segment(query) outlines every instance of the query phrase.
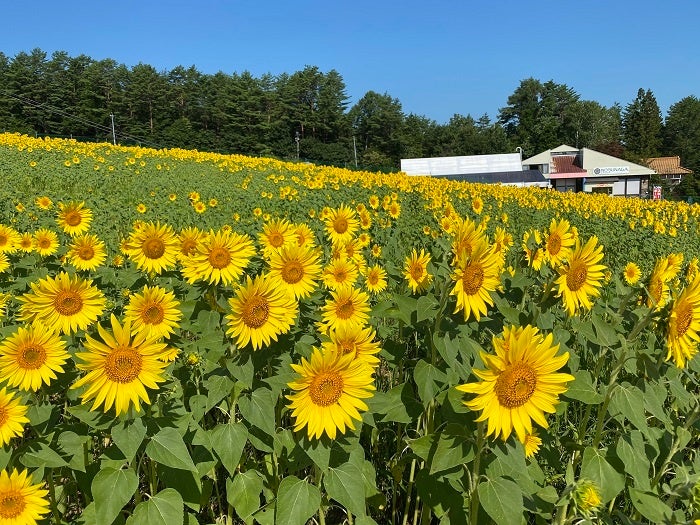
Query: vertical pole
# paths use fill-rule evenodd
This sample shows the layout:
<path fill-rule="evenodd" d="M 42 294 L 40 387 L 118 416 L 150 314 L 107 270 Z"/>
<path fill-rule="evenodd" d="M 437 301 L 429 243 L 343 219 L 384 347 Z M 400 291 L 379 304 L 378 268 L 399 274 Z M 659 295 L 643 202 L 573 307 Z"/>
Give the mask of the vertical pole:
<path fill-rule="evenodd" d="M 353 146 L 354 154 L 355 166 L 357 169 L 358 165 L 357 157 L 356 140 L 354 134 L 353 137 Z"/>
<path fill-rule="evenodd" d="M 111 119 L 112 133 L 113 137 L 113 145 L 117 146 L 116 145 L 116 137 L 114 119 L 114 114 L 111 113 L 110 115 Z"/>

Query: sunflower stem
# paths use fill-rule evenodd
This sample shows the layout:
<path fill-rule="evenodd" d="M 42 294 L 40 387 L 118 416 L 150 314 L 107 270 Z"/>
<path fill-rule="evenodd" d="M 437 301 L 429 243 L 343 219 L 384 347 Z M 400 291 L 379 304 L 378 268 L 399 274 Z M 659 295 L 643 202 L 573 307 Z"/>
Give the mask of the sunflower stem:
<path fill-rule="evenodd" d="M 61 521 L 56 499 L 55 492 L 55 488 L 53 476 L 53 469 L 49 470 L 48 482 L 49 494 L 50 506 L 56 525 L 60 525 Z"/>
<path fill-rule="evenodd" d="M 416 458 L 412 458 L 411 467 L 410 471 L 408 484 L 406 490 L 406 501 L 404 507 L 403 517 L 402 521 L 402 525 L 407 525 L 408 521 L 408 516 L 410 508 L 411 498 L 414 481 L 416 462 Z"/>
<path fill-rule="evenodd" d="M 611 398 L 613 392 L 618 385 L 616 379 L 624 364 L 626 356 L 626 346 L 621 346 L 620 355 L 615 364 L 607 387 L 604 400 L 597 413 L 596 423 L 596 427 L 592 444 L 595 449 L 600 442 L 606 414 Z"/>
<path fill-rule="evenodd" d="M 319 467 L 315 465 L 314 468 L 315 472 L 315 476 L 317 480 L 317 486 L 321 494 L 323 475 L 323 471 Z M 319 517 L 319 525 L 325 525 L 325 511 L 323 503 L 323 496 L 319 505 L 318 513 Z"/>
<path fill-rule="evenodd" d="M 479 499 L 477 490 L 479 479 L 480 461 L 483 450 L 485 440 L 483 423 L 479 422 L 477 425 L 477 435 L 475 457 L 472 467 L 470 493 L 470 506 L 469 521 L 471 525 L 476 525 L 478 522 Z"/>
<path fill-rule="evenodd" d="M 673 457 L 679 450 L 681 440 L 676 432 L 676 436 L 674 436 L 672 444 L 664 460 L 660 466 L 651 482 L 651 489 L 653 490 L 657 485 L 663 476 L 668 465 L 671 461 Z M 686 420 L 682 428 L 686 430 L 694 424 L 700 414 L 700 403 L 696 403 L 691 413 L 686 418 Z"/>

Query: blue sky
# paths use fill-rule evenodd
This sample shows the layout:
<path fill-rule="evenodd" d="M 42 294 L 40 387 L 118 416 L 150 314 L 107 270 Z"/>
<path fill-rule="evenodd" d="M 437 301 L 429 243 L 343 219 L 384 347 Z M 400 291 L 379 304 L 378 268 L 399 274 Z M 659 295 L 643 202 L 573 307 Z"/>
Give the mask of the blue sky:
<path fill-rule="evenodd" d="M 375 1 L 291 0 L 200 0 L 163 2 L 124 0 L 109 2 L 36 0 L 32 2 L 7 2 L 3 6 L 3 26 L 0 36 L 0 50 L 12 59 L 18 52 L 40 48 L 50 54 L 61 49 L 73 56 L 84 54 L 96 59 L 112 58 L 130 67 L 142 62 L 163 70 L 193 65 L 203 73 L 250 71 L 253 75 L 292 73 L 312 64 L 324 72 L 334 69 L 344 78 L 351 106 L 370 90 L 398 98 L 406 114 L 415 113 L 445 124 L 453 114 L 495 117 L 522 80 L 531 77 L 569 85 L 583 98 L 609 106 L 618 101 L 623 107 L 634 99 L 639 88 L 652 89 L 664 115 L 670 105 L 689 95 L 700 97 L 700 3 L 696 0 L 624 0 L 534 1 L 495 0 Z"/>

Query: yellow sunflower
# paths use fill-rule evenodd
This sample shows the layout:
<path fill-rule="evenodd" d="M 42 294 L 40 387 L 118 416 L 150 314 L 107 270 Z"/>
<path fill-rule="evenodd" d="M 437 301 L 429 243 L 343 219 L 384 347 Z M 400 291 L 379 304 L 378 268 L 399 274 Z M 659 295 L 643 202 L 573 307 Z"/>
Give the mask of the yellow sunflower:
<path fill-rule="evenodd" d="M 37 320 L 43 323 L 48 330 L 66 334 L 85 329 L 99 318 L 105 308 L 105 299 L 103 294 L 99 289 L 92 285 L 92 280 L 84 280 L 77 276 L 72 276 L 62 271 L 55 277 L 47 277 L 36 282 L 30 284 L 32 291 L 18 298 L 21 303 L 19 319 L 24 321 L 33 322 Z"/>
<path fill-rule="evenodd" d="M 326 304 L 321 308 L 322 314 L 322 320 L 318 328 L 323 332 L 327 332 L 343 328 L 350 329 L 360 326 L 364 326 L 368 321 L 370 308 L 368 295 L 364 292 L 352 287 L 344 287 L 330 292 L 331 297 L 326 300 Z"/>
<path fill-rule="evenodd" d="M 452 278 L 456 283 L 450 294 L 456 296 L 456 304 L 454 314 L 463 309 L 465 322 L 473 313 L 476 320 L 480 320 L 481 316 L 487 314 L 487 306 L 495 304 L 490 294 L 500 286 L 501 261 L 500 253 L 495 246 L 490 245 L 483 239 L 478 245 L 474 246 L 470 257 L 459 260 Z"/>
<path fill-rule="evenodd" d="M 387 286 L 387 279 L 386 281 L 387 273 L 380 265 L 374 265 L 369 267 L 366 273 L 365 280 L 365 287 L 370 293 L 376 294 L 385 290 Z"/>
<path fill-rule="evenodd" d="M 67 204 L 60 202 L 58 206 L 59 210 L 56 221 L 59 226 L 66 233 L 72 236 L 84 233 L 89 229 L 93 216 L 92 211 L 85 207 L 84 202 L 71 202 Z"/>
<path fill-rule="evenodd" d="M 180 244 L 179 251 L 177 256 L 179 261 L 182 261 L 195 253 L 198 245 L 201 240 L 205 238 L 207 234 L 196 227 L 188 227 L 181 230 L 178 239 Z"/>
<path fill-rule="evenodd" d="M 127 254 L 135 263 L 139 269 L 148 273 L 159 274 L 175 267 L 179 248 L 178 239 L 170 225 L 148 222 L 136 231 L 132 231 L 126 245 Z"/>
<path fill-rule="evenodd" d="M 293 225 L 285 219 L 274 219 L 264 224 L 263 231 L 258 234 L 258 238 L 263 247 L 263 257 L 268 258 L 274 252 L 285 246 L 295 243 L 297 239 Z"/>
<path fill-rule="evenodd" d="M 6 254 L 1 252 L 0 253 L 0 273 L 3 273 L 9 269 L 11 265 L 9 260 Z"/>
<path fill-rule="evenodd" d="M 632 285 L 636 284 L 639 280 L 641 276 L 641 271 L 639 267 L 636 263 L 632 262 L 628 262 L 623 271 L 624 278 L 628 285 Z"/>
<path fill-rule="evenodd" d="M 524 251 L 528 265 L 533 266 L 533 263 L 539 251 L 543 256 L 543 252 L 539 246 L 541 243 L 541 233 L 537 230 L 528 230 L 523 234 L 522 247 Z M 534 269 L 539 270 L 539 267 Z"/>
<path fill-rule="evenodd" d="M 308 437 L 319 439 L 324 432 L 331 439 L 335 439 L 338 432 L 344 434 L 347 426 L 351 431 L 355 429 L 353 419 L 361 421 L 360 411 L 365 411 L 369 408 L 362 399 L 373 397 L 373 369 L 364 361 L 354 359 L 354 355 L 335 352 L 324 352 L 315 348 L 309 360 L 303 358 L 300 365 L 290 364 L 299 377 L 287 385 L 295 392 L 286 397 L 290 402 L 291 415 L 295 418 L 294 432 L 306 427 Z"/>
<path fill-rule="evenodd" d="M 359 226 L 359 222 L 353 209 L 341 204 L 339 208 L 330 210 L 330 216 L 325 220 L 326 232 L 327 236 L 333 244 L 340 243 L 344 243 L 352 239 L 357 231 Z"/>
<path fill-rule="evenodd" d="M 145 388 L 158 389 L 158 383 L 164 382 L 163 371 L 167 363 L 159 358 L 167 348 L 167 344 L 146 339 L 144 333 L 136 334 L 132 341 L 130 320 L 125 320 L 123 327 L 112 313 L 111 318 L 112 333 L 98 325 L 98 329 L 102 342 L 86 335 L 85 347 L 88 352 L 77 352 L 76 357 L 82 361 L 76 364 L 78 370 L 87 371 L 86 375 L 78 379 L 70 388 L 75 389 L 88 385 L 86 389 L 80 396 L 84 404 L 93 399 L 92 411 L 102 405 L 106 414 L 113 405 L 117 415 L 127 412 L 132 402 L 136 410 L 140 412 L 140 401 L 151 403 Z"/>
<path fill-rule="evenodd" d="M 158 286 L 150 287 L 146 285 L 143 289 L 142 293 L 131 295 L 128 304 L 125 309 L 125 319 L 130 320 L 133 334 L 143 332 L 146 339 L 152 339 L 169 338 L 178 326 L 182 314 L 178 307 L 180 303 L 175 298 L 174 293 Z"/>
<path fill-rule="evenodd" d="M 413 294 L 418 293 L 426 290 L 432 281 L 432 275 L 428 273 L 427 266 L 431 259 L 431 255 L 425 252 L 422 248 L 419 255 L 414 247 L 411 255 L 405 259 L 404 275 Z"/>
<path fill-rule="evenodd" d="M 283 288 L 293 295 L 296 300 L 307 298 L 316 289 L 322 269 L 319 260 L 319 251 L 309 245 L 303 246 L 292 244 L 272 253 L 269 262 L 269 276 L 275 282 L 275 286 Z"/>
<path fill-rule="evenodd" d="M 55 254 L 57 252 L 59 245 L 58 235 L 54 231 L 44 228 L 37 230 L 34 234 L 34 249 L 42 256 L 47 256 Z"/>
<path fill-rule="evenodd" d="M 0 420 L 0 447 L 4 447 L 12 438 L 24 435 L 24 425 L 30 422 L 26 415 L 28 406 L 22 404 L 20 399 L 14 397 L 14 393 L 8 392 L 4 386 L 0 391 L 0 413 L 3 417 Z"/>
<path fill-rule="evenodd" d="M 570 223 L 567 220 L 563 219 L 558 222 L 553 218 L 550 223 L 549 229 L 545 234 L 545 258 L 554 269 L 566 260 L 570 254 L 575 244 L 576 239 L 570 227 Z"/>
<path fill-rule="evenodd" d="M 49 511 L 49 502 L 46 498 L 48 490 L 42 489 L 42 483 L 32 485 L 32 478 L 27 470 L 18 471 L 14 468 L 10 474 L 5 469 L 0 474 L 0 525 L 36 525 Z"/>
<path fill-rule="evenodd" d="M 20 250 L 26 253 L 31 253 L 34 249 L 34 236 L 30 233 L 26 232 L 21 234 L 19 244 L 18 246 Z"/>
<path fill-rule="evenodd" d="M 700 339 L 700 276 L 698 276 L 685 288 L 671 305 L 666 332 L 666 339 L 668 350 L 666 360 L 673 359 L 678 368 L 684 368 L 687 360 L 691 359 L 697 352 L 697 346 Z"/>
<path fill-rule="evenodd" d="M 672 279 L 673 271 L 669 270 L 667 258 L 663 257 L 656 260 L 654 268 L 647 283 L 647 287 L 648 295 L 646 303 L 649 308 L 653 308 L 658 311 L 665 306 L 670 297 L 670 289 L 668 282 Z"/>
<path fill-rule="evenodd" d="M 43 210 L 47 210 L 51 208 L 53 204 L 52 200 L 47 196 L 39 196 L 34 201 L 36 206 Z"/>
<path fill-rule="evenodd" d="M 522 444 L 524 448 L 526 458 L 529 458 L 533 456 L 538 452 L 542 442 L 541 438 L 537 437 L 537 433 L 533 428 L 533 432 L 526 434 Z"/>
<path fill-rule="evenodd" d="M 91 234 L 75 235 L 68 249 L 67 256 L 73 266 L 79 270 L 93 271 L 103 264 L 107 256 L 104 242 L 99 239 L 96 235 Z"/>
<path fill-rule="evenodd" d="M 8 386 L 17 387 L 26 391 L 37 391 L 44 383 L 49 385 L 52 380 L 57 378 L 56 373 L 64 373 L 63 366 L 70 356 L 66 350 L 66 343 L 56 334 L 46 329 L 41 323 L 37 322 L 27 327 L 18 327 L 16 331 L 0 343 L 0 381 L 7 381 Z"/>
<path fill-rule="evenodd" d="M 266 275 L 259 275 L 253 280 L 248 276 L 245 283 L 238 288 L 235 297 L 228 299 L 232 312 L 226 316 L 228 323 L 227 334 L 236 341 L 237 348 L 243 348 L 250 343 L 255 351 L 265 346 L 269 346 L 272 340 L 276 341 L 279 335 L 288 332 L 294 324 L 296 320 L 298 306 L 292 295 L 286 293 L 284 289 L 276 286 L 273 281 Z"/>
<path fill-rule="evenodd" d="M 569 316 L 573 316 L 581 308 L 592 309 L 591 297 L 597 297 L 600 292 L 606 266 L 599 264 L 603 257 L 603 246 L 597 246 L 598 240 L 596 236 L 592 236 L 583 247 L 577 238 L 575 247 L 567 262 L 558 269 L 560 275 L 554 283 L 560 287 L 557 296 L 561 296 Z"/>
<path fill-rule="evenodd" d="M 567 390 L 566 383 L 575 380 L 570 374 L 556 372 L 568 362 L 569 352 L 556 356 L 559 346 L 553 343 L 553 334 L 541 335 L 536 327 L 528 325 L 524 327 L 506 327 L 501 336 L 493 336 L 493 344 L 496 356 L 481 351 L 481 357 L 487 369 L 472 369 L 480 381 L 458 386 L 457 390 L 477 395 L 471 400 L 463 403 L 472 410 L 481 412 L 476 422 L 487 421 L 487 436 L 492 434 L 506 440 L 514 429 L 521 443 L 533 432 L 532 421 L 543 427 L 549 428 L 543 413 L 555 413 L 559 395 Z"/>
<path fill-rule="evenodd" d="M 222 230 L 215 232 L 211 232 L 197 244 L 196 251 L 187 258 L 183 259 L 181 272 L 183 276 L 190 284 L 198 280 L 203 280 L 215 285 L 221 282 L 225 285 L 238 281 L 252 257 L 256 252 L 253 242 L 246 234 L 241 235 L 235 232 L 228 232 Z"/>
<path fill-rule="evenodd" d="M 392 219 L 398 219 L 401 213 L 401 207 L 399 203 L 397 202 L 392 202 L 389 206 L 387 211 Z"/>
<path fill-rule="evenodd" d="M 328 289 L 337 290 L 342 287 L 351 286 L 357 281 L 359 274 L 357 267 L 352 261 L 346 258 L 341 258 L 337 259 L 332 259 L 326 266 L 323 272 L 323 281 Z"/>
<path fill-rule="evenodd" d="M 309 226 L 305 223 L 301 223 L 293 227 L 295 236 L 296 236 L 297 244 L 301 247 L 307 246 L 312 247 L 316 245 L 316 237 L 314 233 Z"/>
<path fill-rule="evenodd" d="M 379 362 L 377 355 L 380 351 L 380 347 L 379 342 L 374 340 L 376 336 L 376 332 L 372 327 L 351 326 L 347 327 L 341 327 L 329 333 L 330 340 L 322 343 L 323 351 L 332 352 L 338 352 L 344 354 L 352 353 L 356 359 L 360 359 L 365 361 L 372 366 L 376 366 Z"/>

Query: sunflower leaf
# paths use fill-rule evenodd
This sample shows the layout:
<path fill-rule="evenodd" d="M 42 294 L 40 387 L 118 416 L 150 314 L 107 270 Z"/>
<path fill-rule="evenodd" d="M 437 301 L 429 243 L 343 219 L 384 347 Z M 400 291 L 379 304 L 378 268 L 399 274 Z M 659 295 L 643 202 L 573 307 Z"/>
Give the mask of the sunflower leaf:
<path fill-rule="evenodd" d="M 237 468 L 248 437 L 248 432 L 246 427 L 241 423 L 230 423 L 226 424 L 219 424 L 210 432 L 212 445 L 214 450 L 221 460 L 223 465 L 231 475 L 235 474 Z"/>
<path fill-rule="evenodd" d="M 480 502 L 482 506 L 489 516 L 497 523 L 519 523 L 522 521 L 523 507 L 523 500 L 522 493 L 519 487 L 515 482 L 500 477 L 480 483 L 477 488 Z"/>
<path fill-rule="evenodd" d="M 310 517 L 314 515 L 319 509 L 321 502 L 321 495 L 318 488 L 294 476 L 288 476 L 282 480 L 279 486 L 275 514 L 275 525 L 304 525 Z"/>
<path fill-rule="evenodd" d="M 139 503 L 134 510 L 134 514 L 127 520 L 127 525 L 183 525 L 184 519 L 184 506 L 182 498 L 176 490 L 168 487 L 152 497 L 147 501 Z"/>
<path fill-rule="evenodd" d="M 150 458 L 157 462 L 173 468 L 197 472 L 196 467 L 182 438 L 176 429 L 171 427 L 166 427 L 161 430 L 155 435 L 151 439 L 146 448 L 146 452 Z"/>
<path fill-rule="evenodd" d="M 108 467 L 100 470 L 95 476 L 92 482 L 91 489 L 95 504 L 94 508 L 96 523 L 112 523 L 119 514 L 124 506 L 130 501 L 138 487 L 138 478 L 135 472 L 129 469 L 123 470 Z"/>

